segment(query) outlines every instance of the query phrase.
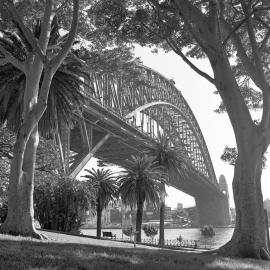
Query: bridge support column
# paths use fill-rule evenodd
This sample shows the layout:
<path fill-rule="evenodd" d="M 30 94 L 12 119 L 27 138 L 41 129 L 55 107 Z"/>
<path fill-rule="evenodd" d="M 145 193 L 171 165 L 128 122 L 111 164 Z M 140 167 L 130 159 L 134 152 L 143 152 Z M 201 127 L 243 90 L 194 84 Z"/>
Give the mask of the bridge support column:
<path fill-rule="evenodd" d="M 218 198 L 207 196 L 203 197 L 199 197 L 195 198 L 197 210 L 198 210 L 199 217 L 199 221 L 201 226 L 205 225 L 222 226 L 229 225 L 231 222 L 229 212 L 228 203 L 226 198 Z"/>

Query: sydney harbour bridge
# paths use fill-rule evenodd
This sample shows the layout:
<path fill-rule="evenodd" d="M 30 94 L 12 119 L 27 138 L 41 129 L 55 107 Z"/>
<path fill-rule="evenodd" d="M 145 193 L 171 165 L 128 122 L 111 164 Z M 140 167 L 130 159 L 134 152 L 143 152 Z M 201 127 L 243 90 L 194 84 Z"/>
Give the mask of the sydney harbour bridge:
<path fill-rule="evenodd" d="M 181 93 L 175 86 L 173 81 L 166 78 L 157 72 L 144 66 L 138 66 L 143 83 L 129 82 L 109 73 L 91 73 L 90 87 L 82 90 L 86 100 L 82 113 L 78 114 L 75 111 L 76 123 L 72 128 L 61 128 L 57 137 L 63 166 L 70 176 L 75 177 L 93 156 L 107 163 L 112 163 L 120 166 L 130 155 L 143 152 L 146 146 L 154 145 L 158 130 L 169 137 L 173 145 L 180 146 L 191 163 L 191 167 L 184 179 L 174 180 L 170 185 L 194 197 L 201 224 L 225 225 L 230 224 L 230 220 L 227 185 L 224 178 L 218 183 L 207 147 L 199 126 L 190 108 Z"/>

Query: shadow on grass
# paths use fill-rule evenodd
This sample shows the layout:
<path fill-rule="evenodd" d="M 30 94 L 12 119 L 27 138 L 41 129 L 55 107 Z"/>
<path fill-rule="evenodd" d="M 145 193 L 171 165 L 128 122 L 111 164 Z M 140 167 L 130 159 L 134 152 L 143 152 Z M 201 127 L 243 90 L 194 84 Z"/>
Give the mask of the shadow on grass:
<path fill-rule="evenodd" d="M 132 249 L 105 247 L 82 244 L 64 243 L 42 242 L 25 240 L 21 241 L 14 241 L 4 239 L 0 241 L 0 270 L 18 269 L 22 270 L 27 269 L 76 269 L 81 270 L 92 269 L 125 270 L 129 269 L 138 270 L 164 269 L 169 270 L 221 270 L 226 269 L 233 270 L 237 269 L 242 270 L 263 270 L 270 269 L 270 263 L 249 260 L 231 259 L 204 254 L 193 254 L 182 252 L 162 250 L 153 250 L 141 248 Z"/>

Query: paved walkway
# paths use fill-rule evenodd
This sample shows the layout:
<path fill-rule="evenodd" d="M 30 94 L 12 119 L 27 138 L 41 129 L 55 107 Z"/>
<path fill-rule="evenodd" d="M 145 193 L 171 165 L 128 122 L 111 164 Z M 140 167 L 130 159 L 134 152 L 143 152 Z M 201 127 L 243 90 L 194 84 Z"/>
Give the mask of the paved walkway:
<path fill-rule="evenodd" d="M 43 230 L 39 230 L 39 232 L 47 236 L 49 238 L 46 240 L 40 240 L 34 239 L 29 237 L 15 236 L 0 234 L 0 240 L 4 240 L 23 241 L 35 241 L 39 242 L 40 241 L 44 242 L 59 243 L 68 244 L 66 243 L 75 244 L 79 244 L 95 246 L 101 246 L 115 248 L 135 249 L 138 250 L 151 250 L 155 251 L 160 250 L 175 252 L 196 253 L 201 253 L 207 250 L 197 249 L 190 249 L 186 248 L 180 249 L 175 249 L 163 248 L 151 246 L 136 244 L 136 249 L 133 243 L 128 243 L 119 241 L 111 240 L 99 239 L 86 236 L 77 236 L 64 233 L 55 232 Z"/>
<path fill-rule="evenodd" d="M 52 242 L 55 241 L 62 243 L 68 243 L 83 244 L 97 246 L 102 246 L 116 248 L 114 247 L 123 248 L 134 249 L 134 244 L 132 243 L 127 243 L 119 241 L 112 240 L 108 240 L 92 238 L 87 237 L 70 235 L 46 231 L 41 231 L 42 233 L 46 235 L 49 239 L 44 241 Z M 157 250 L 168 250 L 178 252 L 185 251 L 183 252 L 201 253 L 205 250 L 195 249 L 186 249 L 178 250 L 156 247 L 144 245 L 136 244 L 136 248 L 140 249 Z"/>

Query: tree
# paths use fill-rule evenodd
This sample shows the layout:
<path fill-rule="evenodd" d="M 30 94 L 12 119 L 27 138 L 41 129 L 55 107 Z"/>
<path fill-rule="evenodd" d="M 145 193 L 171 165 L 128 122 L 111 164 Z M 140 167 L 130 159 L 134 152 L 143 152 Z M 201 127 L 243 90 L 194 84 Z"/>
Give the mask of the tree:
<path fill-rule="evenodd" d="M 0 42 L 0 65 L 12 64 L 25 75 L 25 90 L 22 97 L 23 102 L 22 121 L 18 126 L 16 141 L 14 148 L 10 175 L 8 201 L 9 201 L 8 215 L 4 223 L 0 229 L 2 233 L 9 233 L 25 235 L 41 238 L 43 237 L 36 232 L 33 223 L 33 217 L 34 213 L 33 204 L 33 192 L 34 174 L 36 151 L 39 139 L 38 128 L 38 123 L 46 109 L 51 82 L 54 75 L 70 50 L 76 35 L 78 21 L 79 1 L 73 0 L 73 12 L 72 21 L 69 33 L 65 41 L 60 45 L 53 48 L 49 47 L 49 40 L 52 29 L 52 21 L 57 12 L 57 3 L 50 0 L 45 1 L 43 10 L 40 21 L 41 28 L 36 39 L 34 29 L 31 31 L 28 25 L 30 22 L 24 21 L 17 9 L 15 4 L 11 1 L 6 0 L 1 2 L 1 18 L 7 19 L 10 18 L 15 26 L 23 35 L 23 40 L 10 38 L 7 43 Z M 12 49 L 16 46 L 16 50 Z"/>
<path fill-rule="evenodd" d="M 83 176 L 82 177 L 86 179 L 87 183 L 91 186 L 95 186 L 97 190 L 96 195 L 96 203 L 97 223 L 97 237 L 100 238 L 101 236 L 101 221 L 102 213 L 103 209 L 107 207 L 109 203 L 115 199 L 116 199 L 116 195 L 117 187 L 115 177 L 111 171 L 110 170 L 106 170 L 102 168 L 103 169 L 96 169 L 98 170 L 93 169 L 91 170 L 85 169 L 85 172 L 89 173 L 88 174 Z"/>
<path fill-rule="evenodd" d="M 164 134 L 158 132 L 156 141 L 157 143 L 152 146 L 147 148 L 146 151 L 149 155 L 153 156 L 157 162 L 164 170 L 166 174 L 168 179 L 167 183 L 169 184 L 175 179 L 179 180 L 184 177 L 188 170 L 187 167 L 187 159 L 184 154 L 183 149 L 179 147 L 173 145 L 169 137 Z M 160 230 L 159 239 L 159 244 L 164 246 L 164 231 L 165 209 L 165 197 L 163 197 L 160 204 L 160 225 L 159 232 Z M 165 195 L 165 185 L 163 182 L 164 193 Z"/>
<path fill-rule="evenodd" d="M 145 202 L 152 203 L 157 207 L 160 201 L 161 196 L 164 194 L 164 188 L 161 181 L 165 181 L 165 177 L 160 166 L 158 166 L 157 162 L 154 162 L 154 158 L 146 155 L 140 155 L 138 156 L 131 156 L 131 158 L 125 161 L 124 166 L 123 164 L 124 169 L 119 176 L 119 193 L 121 197 L 123 204 L 130 206 L 131 208 L 136 207 L 137 209 L 136 218 L 136 222 L 137 242 L 141 242 L 141 231 L 143 212 L 143 207 Z"/>
<path fill-rule="evenodd" d="M 66 177 L 46 175 L 46 177 L 35 181 L 34 196 L 35 214 L 36 218 L 44 229 L 54 230 L 68 232 L 78 232 L 84 220 L 86 211 L 94 211 L 93 208 L 95 200 L 95 193 L 96 191 L 94 186 L 90 187 L 88 183 L 74 179 Z"/>
<path fill-rule="evenodd" d="M 53 185 L 51 182 L 59 182 L 62 178 L 62 168 L 61 166 L 57 147 L 52 140 L 47 140 L 41 137 L 40 140 L 37 151 L 35 174 L 35 184 L 40 185 L 42 182 L 42 188 L 49 183 Z M 7 195 L 9 178 L 10 170 L 10 164 L 13 157 L 12 152 L 13 147 L 16 139 L 15 133 L 2 126 L 0 129 L 0 205 L 2 221 L 3 223 L 6 218 L 6 215 L 8 211 L 8 202 Z M 36 199 L 42 200 L 44 198 L 49 200 L 53 195 L 47 193 L 49 197 L 45 197 L 39 198 L 38 196 L 34 196 L 34 202 L 36 205 Z M 52 212 L 52 209 L 46 209 L 39 210 L 43 213 L 50 212 Z M 44 223 L 40 220 L 43 228 L 49 229 Z M 55 190 L 51 189 L 52 193 Z M 50 228 L 55 230 L 56 228 Z M 36 187 L 35 190 L 36 193 Z"/>
<path fill-rule="evenodd" d="M 141 1 L 131 1 L 101 1 L 95 6 L 98 12 L 104 9 L 104 17 L 98 17 L 99 21 L 104 20 L 108 31 L 121 31 L 123 39 L 129 42 L 138 42 L 142 45 L 151 45 L 173 51 L 198 74 L 216 87 L 226 109 L 234 131 L 238 153 L 235 168 L 233 182 L 233 190 L 236 209 L 236 221 L 234 233 L 230 241 L 218 250 L 222 254 L 236 256 L 270 259 L 269 249 L 267 245 L 261 186 L 261 176 L 263 155 L 266 151 L 270 142 L 270 111 L 269 54 L 270 42 L 269 35 L 269 14 L 270 10 L 269 1 L 263 0 L 252 0 L 226 1 L 209 0 L 205 1 L 187 0 L 157 1 L 159 0 Z M 200 58 L 207 58 L 214 74 L 208 74 L 192 63 L 191 57 Z M 250 110 L 254 106 L 263 110 L 259 121 L 253 121 Z M 103 7 L 110 4 L 113 8 L 107 9 Z"/>

